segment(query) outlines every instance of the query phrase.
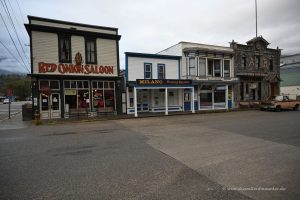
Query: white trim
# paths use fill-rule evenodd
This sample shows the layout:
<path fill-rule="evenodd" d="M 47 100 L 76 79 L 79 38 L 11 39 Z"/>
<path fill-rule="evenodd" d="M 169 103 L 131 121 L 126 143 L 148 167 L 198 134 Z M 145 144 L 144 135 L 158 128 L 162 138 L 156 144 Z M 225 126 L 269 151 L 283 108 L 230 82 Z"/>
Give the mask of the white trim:
<path fill-rule="evenodd" d="M 137 108 L 137 90 L 134 86 L 134 92 L 133 90 L 134 94 L 134 116 L 137 117 L 138 117 Z"/>
<path fill-rule="evenodd" d="M 165 88 L 165 115 L 168 115 L 168 88 Z"/>

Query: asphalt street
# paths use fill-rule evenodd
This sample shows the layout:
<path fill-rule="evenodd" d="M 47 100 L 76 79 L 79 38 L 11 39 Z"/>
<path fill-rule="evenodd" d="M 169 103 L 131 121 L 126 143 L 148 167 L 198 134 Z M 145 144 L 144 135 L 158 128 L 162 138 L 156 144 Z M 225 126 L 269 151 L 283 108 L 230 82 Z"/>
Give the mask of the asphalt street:
<path fill-rule="evenodd" d="M 243 111 L 237 112 L 172 116 L 77 123 L 69 123 L 52 125 L 30 126 L 23 128 L 4 130 L 0 130 L 0 199 L 179 199 L 237 199 L 300 199 L 300 132 L 300 112 L 280 112 Z"/>

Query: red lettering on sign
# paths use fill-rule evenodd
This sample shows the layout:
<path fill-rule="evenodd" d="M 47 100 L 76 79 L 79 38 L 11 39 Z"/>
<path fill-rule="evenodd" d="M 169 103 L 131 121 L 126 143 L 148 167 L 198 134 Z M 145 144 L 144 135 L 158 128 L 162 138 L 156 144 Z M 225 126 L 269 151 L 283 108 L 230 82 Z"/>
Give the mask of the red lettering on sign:
<path fill-rule="evenodd" d="M 73 73 L 82 74 L 114 74 L 113 66 L 106 66 L 88 65 L 81 65 L 65 64 L 61 63 L 57 64 L 53 63 L 49 63 L 39 62 L 38 65 L 38 72 L 41 73 L 53 73 L 57 72 L 61 74 Z"/>

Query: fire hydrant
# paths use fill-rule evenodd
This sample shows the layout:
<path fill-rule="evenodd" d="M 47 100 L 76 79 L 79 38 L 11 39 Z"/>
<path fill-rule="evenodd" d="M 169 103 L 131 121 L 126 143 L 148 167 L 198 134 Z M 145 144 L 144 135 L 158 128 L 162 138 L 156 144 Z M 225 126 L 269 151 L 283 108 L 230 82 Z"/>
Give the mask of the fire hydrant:
<path fill-rule="evenodd" d="M 41 124 L 40 118 L 40 114 L 37 110 L 35 113 L 35 125 L 37 125 Z"/>

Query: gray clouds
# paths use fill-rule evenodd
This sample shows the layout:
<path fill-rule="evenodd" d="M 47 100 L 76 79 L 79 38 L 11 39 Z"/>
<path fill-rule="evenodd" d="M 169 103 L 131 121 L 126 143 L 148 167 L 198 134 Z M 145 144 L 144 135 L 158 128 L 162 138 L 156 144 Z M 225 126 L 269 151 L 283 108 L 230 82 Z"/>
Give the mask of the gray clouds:
<path fill-rule="evenodd" d="M 155 53 L 181 41 L 187 41 L 227 46 L 232 39 L 240 43 L 244 43 L 255 36 L 255 19 L 254 0 L 250 1 L 240 0 L 212 0 L 208 1 L 190 0 L 126 0 L 122 1 L 118 0 L 89 0 L 83 1 L 69 0 L 61 1 L 57 0 L 49 1 L 29 0 L 22 2 L 23 12 L 30 15 L 76 22 L 106 26 L 111 26 L 119 28 L 119 32 L 122 36 L 120 43 L 120 58 L 121 68 L 124 68 L 124 51 Z M 300 29 L 300 5 L 299 0 L 258 0 L 258 35 L 263 35 L 264 38 L 271 43 L 269 47 L 274 48 L 278 46 L 283 49 L 283 54 L 300 53 L 300 39 L 299 35 Z M 3 35 L 7 34 L 2 27 L 1 32 L 0 39 L 3 39 Z"/>

